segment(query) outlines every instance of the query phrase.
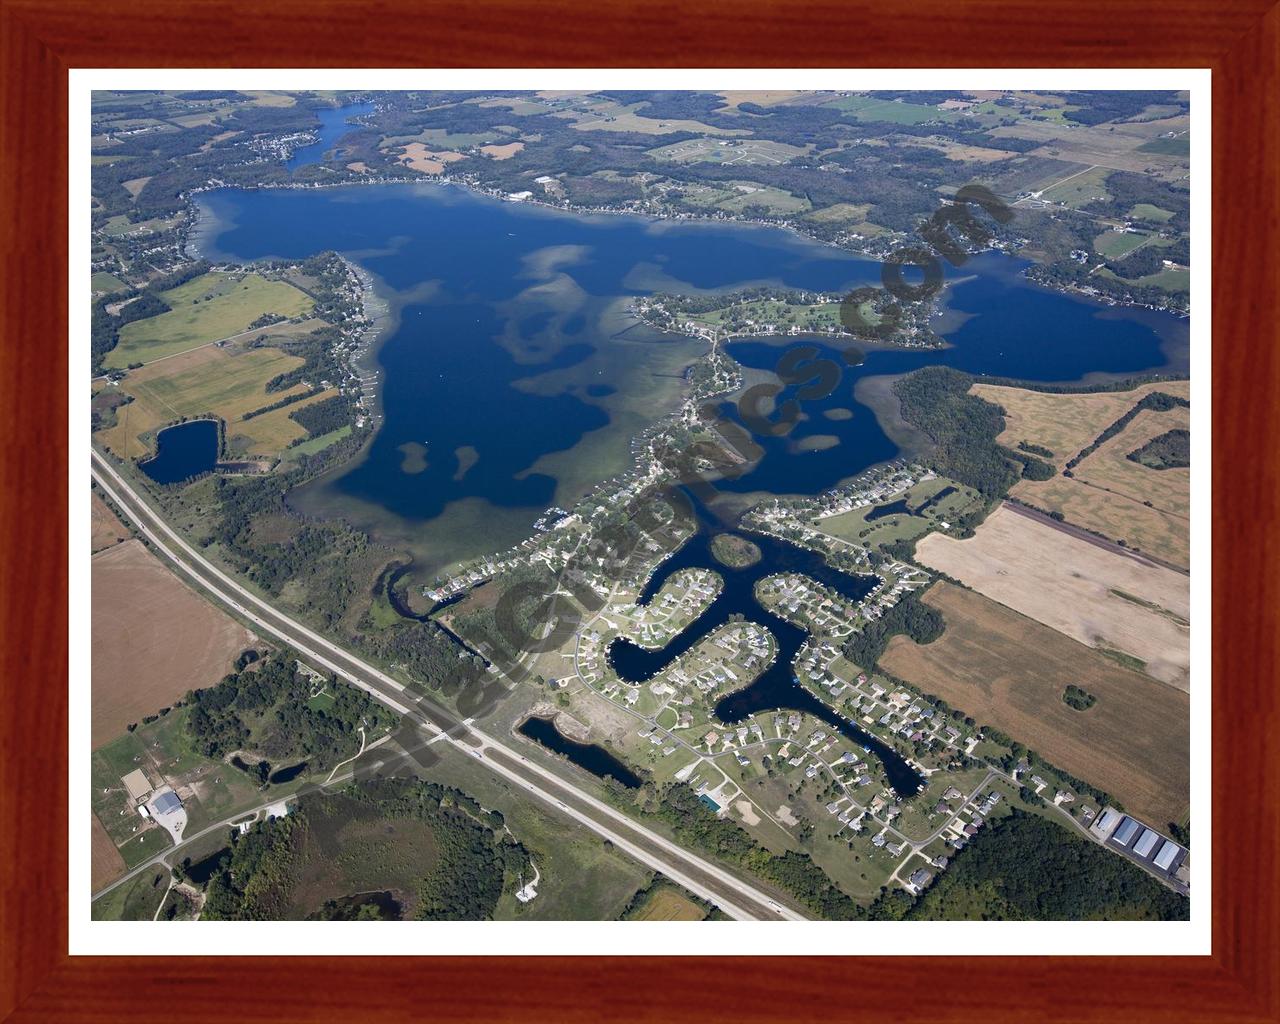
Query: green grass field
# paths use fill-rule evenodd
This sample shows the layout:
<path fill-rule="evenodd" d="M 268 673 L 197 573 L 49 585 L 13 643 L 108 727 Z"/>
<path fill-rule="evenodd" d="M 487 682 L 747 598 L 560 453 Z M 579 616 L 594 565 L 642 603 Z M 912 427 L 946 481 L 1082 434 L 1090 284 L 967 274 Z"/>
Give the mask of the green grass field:
<path fill-rule="evenodd" d="M 741 212 L 748 206 L 765 206 L 770 212 L 783 214 L 803 212 L 810 208 L 809 200 L 778 188 L 750 184 L 751 191 L 741 191 L 716 205 L 721 209 L 733 212 Z"/>
<path fill-rule="evenodd" d="M 834 106 L 860 121 L 875 121 L 912 125 L 938 121 L 950 122 L 958 120 L 959 115 L 953 111 L 941 110 L 936 107 L 861 96 L 850 96 L 835 99 L 827 106 Z"/>
<path fill-rule="evenodd" d="M 1190 141 L 1189 134 L 1183 134 L 1172 138 L 1155 138 L 1137 148 L 1139 152 L 1185 157 L 1190 155 Z"/>
<path fill-rule="evenodd" d="M 1129 216 L 1133 218 L 1164 223 L 1172 219 L 1174 215 L 1172 212 L 1148 203 L 1138 203 L 1129 212 Z"/>
<path fill-rule="evenodd" d="M 915 510 L 947 487 L 955 487 L 955 491 L 927 509 L 921 516 L 904 512 L 878 517 L 868 522 L 867 517 L 881 507 L 894 504 L 904 497 L 900 494 L 875 506 L 868 506 L 815 521 L 817 528 L 830 535 L 864 546 L 877 547 L 894 543 L 900 540 L 915 540 L 944 521 L 950 521 L 976 508 L 981 500 L 975 491 L 948 479 L 937 478 L 914 485 L 905 495 L 908 507 Z"/>
<path fill-rule="evenodd" d="M 1149 240 L 1151 236 L 1144 233 L 1134 232 L 1126 232 L 1106 231 L 1096 237 L 1094 241 L 1094 248 L 1103 258 L 1114 259 L 1122 257 L 1136 250 Z"/>
<path fill-rule="evenodd" d="M 126 290 L 127 285 L 113 274 L 103 271 L 94 274 L 91 278 L 91 290 L 96 293 L 105 293 L 110 294 Z"/>
<path fill-rule="evenodd" d="M 286 458 L 294 458 L 305 455 L 313 455 L 350 435 L 353 429 L 349 424 L 335 430 L 308 440 L 288 449 L 286 453 Z M 288 411 L 294 411 L 291 406 Z"/>
<path fill-rule="evenodd" d="M 156 869 L 142 872 L 135 878 L 118 886 L 95 901 L 91 907 L 91 916 L 93 921 L 151 921 L 168 888 L 169 870 L 162 866 Z"/>
<path fill-rule="evenodd" d="M 1045 201 L 1063 204 L 1073 209 L 1077 209 L 1097 199 L 1104 199 L 1108 196 L 1105 185 L 1106 180 L 1114 171 L 1109 167 L 1095 167 L 1062 180 L 1044 191 L 1042 197 Z"/>
<path fill-rule="evenodd" d="M 275 414 L 270 413 L 241 424 L 241 416 L 272 401 L 305 391 L 301 386 L 269 394 L 265 385 L 275 376 L 299 365 L 301 360 L 277 349 L 263 348 L 232 355 L 227 349 L 210 348 L 184 354 L 130 373 L 119 386 L 120 392 L 134 396 L 134 401 L 118 409 L 116 425 L 99 431 L 95 436 L 121 458 L 139 458 L 151 450 L 150 435 L 165 424 L 181 419 L 213 414 L 226 420 L 228 437 L 240 433 L 260 439 L 264 424 L 257 422 Z M 283 442 L 287 443 L 305 432 L 288 418 L 276 427 L 296 427 Z M 294 411 L 293 405 L 280 411 Z"/>
<path fill-rule="evenodd" d="M 160 295 L 171 308 L 169 312 L 128 324 L 120 330 L 119 344 L 105 357 L 105 366 L 118 369 L 135 362 L 145 362 L 172 355 L 243 332 L 257 318 L 269 312 L 292 318 L 310 310 L 314 304 L 309 297 L 285 282 L 267 280 L 254 273 L 239 280 L 225 274 L 209 273 Z"/>

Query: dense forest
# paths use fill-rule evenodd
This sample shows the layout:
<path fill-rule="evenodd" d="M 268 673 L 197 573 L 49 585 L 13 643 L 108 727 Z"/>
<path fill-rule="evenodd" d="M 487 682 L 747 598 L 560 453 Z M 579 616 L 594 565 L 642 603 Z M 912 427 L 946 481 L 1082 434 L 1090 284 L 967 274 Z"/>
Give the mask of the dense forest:
<path fill-rule="evenodd" d="M 921 600 L 919 592 L 913 591 L 905 595 L 878 619 L 867 623 L 862 630 L 853 633 L 843 646 L 843 655 L 866 672 L 873 671 L 892 637 L 903 633 L 918 644 L 927 644 L 942 636 L 945 626 L 941 613 Z"/>
<path fill-rule="evenodd" d="M 206 757 L 221 758 L 245 746 L 271 760 L 306 760 L 313 769 L 324 769 L 356 754 L 361 745 L 357 729 L 362 725 L 370 737 L 393 723 L 392 713 L 356 688 L 329 678 L 322 688 L 334 699 L 314 708 L 308 700 L 320 687 L 296 668 L 296 654 L 283 649 L 223 678 L 216 686 L 192 691 L 186 699 L 190 707 L 185 728 L 197 747 Z"/>
<path fill-rule="evenodd" d="M 1141 447 L 1129 453 L 1126 457 L 1131 460 L 1153 469 L 1185 468 L 1190 466 L 1190 435 L 1187 429 L 1174 429 L 1166 432 L 1151 440 Z"/>
<path fill-rule="evenodd" d="M 1187 920 L 1189 913 L 1189 900 L 1158 883 L 1139 867 L 1043 817 L 1014 808 L 1009 816 L 991 822 L 956 856 L 949 868 L 915 901 L 896 899 L 902 918 L 914 920 Z"/>
<path fill-rule="evenodd" d="M 902 418 L 928 435 L 934 446 L 926 461 L 940 473 L 972 487 L 989 499 L 1001 498 L 1024 473 L 1018 466 L 1038 462 L 1030 456 L 999 446 L 994 439 L 1004 430 L 1005 420 L 1001 407 L 967 393 L 974 380 L 970 375 L 948 367 L 927 367 L 901 378 L 893 386 L 899 400 Z"/>

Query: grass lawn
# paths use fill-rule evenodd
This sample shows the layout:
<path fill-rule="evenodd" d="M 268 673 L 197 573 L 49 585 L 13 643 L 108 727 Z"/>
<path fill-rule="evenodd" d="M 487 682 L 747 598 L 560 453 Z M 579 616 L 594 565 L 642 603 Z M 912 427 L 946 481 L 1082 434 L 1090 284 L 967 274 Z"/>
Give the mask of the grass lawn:
<path fill-rule="evenodd" d="M 269 281 L 254 273 L 237 280 L 234 276 L 211 272 L 161 294 L 161 298 L 171 307 L 170 311 L 125 325 L 120 332 L 119 342 L 103 361 L 108 368 L 117 368 L 174 354 L 243 332 L 255 320 L 268 312 L 291 318 L 310 310 L 314 304 L 311 299 L 293 286 L 281 281 Z"/>
<path fill-rule="evenodd" d="M 168 888 L 170 872 L 167 868 L 161 867 L 138 874 L 136 878 L 122 884 L 92 903 L 91 916 L 93 921 L 151 921 L 160 905 Z"/>
<path fill-rule="evenodd" d="M 1136 250 L 1149 240 L 1151 236 L 1144 233 L 1134 232 L 1126 232 L 1106 231 L 1096 237 L 1094 241 L 1094 248 L 1102 256 L 1108 259 L 1114 259 L 1122 257 Z"/>
<path fill-rule="evenodd" d="M 975 491 L 943 477 L 915 484 L 907 493 L 895 495 L 883 502 L 814 521 L 814 525 L 823 532 L 856 544 L 883 546 L 902 540 L 914 540 L 940 525 L 976 508 L 981 499 Z M 908 509 L 917 510 L 949 486 L 956 490 L 918 514 L 905 511 L 869 519 L 879 509 L 905 500 Z"/>
<path fill-rule="evenodd" d="M 158 826 L 153 826 L 125 842 L 119 849 L 127 867 L 131 869 L 157 855 L 173 847 L 173 842 L 168 831 Z"/>
<path fill-rule="evenodd" d="M 834 106 L 860 121 L 874 121 L 913 125 L 937 121 L 952 122 L 959 119 L 959 115 L 953 111 L 940 109 L 936 107 L 862 96 L 850 96 L 835 99 L 827 106 Z"/>
<path fill-rule="evenodd" d="M 348 424 L 335 430 L 308 440 L 289 448 L 286 453 L 286 458 L 293 458 L 304 455 L 313 455 L 325 449 L 350 435 L 353 428 Z"/>
<path fill-rule="evenodd" d="M 91 276 L 91 290 L 95 293 L 105 293 L 110 294 L 126 290 L 128 286 L 116 276 L 103 270 Z"/>
<path fill-rule="evenodd" d="M 1175 216 L 1172 212 L 1148 203 L 1138 203 L 1129 212 L 1129 216 L 1136 219 L 1161 222 L 1162 223 L 1170 221 Z"/>

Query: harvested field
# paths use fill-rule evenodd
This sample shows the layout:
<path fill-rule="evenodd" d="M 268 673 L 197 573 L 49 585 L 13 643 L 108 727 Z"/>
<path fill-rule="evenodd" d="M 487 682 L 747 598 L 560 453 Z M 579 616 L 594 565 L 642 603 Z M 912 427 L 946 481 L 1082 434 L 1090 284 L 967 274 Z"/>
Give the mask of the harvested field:
<path fill-rule="evenodd" d="M 1125 456 L 1155 434 L 1189 423 L 1189 409 L 1160 413 L 1145 409 L 1120 433 L 1075 467 L 1073 479 L 1059 475 L 1044 481 L 1019 480 L 1010 495 L 1038 508 L 1061 513 L 1068 521 L 1183 568 L 1189 566 L 1189 470 L 1153 470 L 1127 460 Z M 1049 449 L 1054 455 L 1046 459 L 1060 469 L 1152 390 L 1189 399 L 1191 386 L 1186 380 L 1149 383 L 1129 391 L 1085 394 L 1052 394 L 1011 387 L 975 384 L 970 393 L 1000 405 L 1006 412 L 1006 427 L 996 440 L 1013 449 L 1022 441 Z"/>
<path fill-rule="evenodd" d="M 271 456 L 283 451 L 294 441 L 307 436 L 307 430 L 291 418 L 291 414 L 309 405 L 334 397 L 337 393 L 336 389 L 328 389 L 291 404 L 246 420 L 228 424 L 226 433 L 227 453 L 230 458 L 258 455 Z"/>
<path fill-rule="evenodd" d="M 96 814 L 92 814 L 91 839 L 91 889 L 95 893 L 125 873 L 126 865 L 118 849 Z"/>
<path fill-rule="evenodd" d="M 92 681 L 91 692 L 93 749 L 123 734 L 127 726 L 182 697 L 190 689 L 213 684 L 232 668 L 233 659 L 256 640 L 254 635 L 190 590 L 136 539 L 123 542 L 95 556 L 92 561 Z"/>
<path fill-rule="evenodd" d="M 1190 513 L 1190 468 L 1154 469 L 1128 458 L 1128 454 L 1140 448 L 1155 437 L 1174 429 L 1190 430 L 1190 409 L 1176 408 L 1168 411 L 1142 410 L 1120 433 L 1106 442 L 1076 466 L 1074 472 L 1075 478 L 1083 483 L 1117 493 L 1141 502 L 1150 501 L 1155 508 L 1175 516 L 1188 517 Z"/>
<path fill-rule="evenodd" d="M 1148 675 L 1186 691 L 1189 687 L 1190 580 L 1187 576 L 1096 545 L 1003 505 L 993 512 L 970 539 L 958 540 L 938 532 L 924 537 L 916 547 L 917 561 L 951 575 L 986 596 L 1091 647 L 1118 650 L 1145 662 Z"/>
<path fill-rule="evenodd" d="M 91 550 L 96 553 L 129 537 L 129 531 L 100 496 L 94 493 L 91 498 Z"/>
<path fill-rule="evenodd" d="M 465 159 L 464 154 L 448 151 L 431 151 L 423 143 L 415 142 L 404 146 L 400 162 L 420 172 L 431 174 L 438 174 L 443 173 L 447 164 L 456 161 Z"/>
<path fill-rule="evenodd" d="M 1092 530 L 1116 541 L 1123 540 L 1130 547 L 1182 568 L 1189 568 L 1189 520 L 1144 505 L 1139 500 L 1091 486 L 1079 480 L 1058 476 L 1046 481 L 1020 481 L 1010 492 L 1012 496 L 1035 507 L 1061 513 L 1067 522 Z"/>
<path fill-rule="evenodd" d="M 1059 468 L 1097 438 L 1103 430 L 1118 419 L 1148 393 L 1158 391 L 1185 398 L 1190 398 L 1190 381 L 1168 381 L 1146 384 L 1129 391 L 1080 394 L 1054 394 L 1013 387 L 975 383 L 969 393 L 1001 406 L 1005 410 L 1006 428 L 997 438 L 998 443 L 1014 448 L 1022 441 L 1038 444 L 1053 451 L 1052 462 Z"/>
<path fill-rule="evenodd" d="M 930 589 L 924 600 L 942 613 L 947 627 L 941 639 L 922 647 L 901 636 L 894 638 L 880 664 L 887 670 L 1032 748 L 1052 764 L 1115 796 L 1132 813 L 1158 825 L 1181 820 L 1189 805 L 1189 700 L 1186 694 L 1118 665 L 1074 640 L 977 594 L 941 582 Z M 1066 687 L 1075 684 L 1098 697 L 1095 706 L 1081 713 L 1061 701 Z"/>
<path fill-rule="evenodd" d="M 499 161 L 510 159 L 524 148 L 524 142 L 512 142 L 503 145 L 495 144 L 486 145 L 481 147 L 481 152 L 494 159 Z"/>

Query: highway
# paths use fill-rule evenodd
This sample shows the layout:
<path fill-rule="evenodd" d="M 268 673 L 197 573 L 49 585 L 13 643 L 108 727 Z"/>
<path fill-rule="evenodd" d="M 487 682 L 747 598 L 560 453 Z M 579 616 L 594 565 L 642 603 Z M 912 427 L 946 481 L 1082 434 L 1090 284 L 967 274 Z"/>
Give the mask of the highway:
<path fill-rule="evenodd" d="M 208 595 L 314 663 L 357 686 L 402 716 L 434 741 L 449 742 L 494 773 L 581 824 L 648 867 L 660 872 L 737 920 L 807 920 L 807 916 L 783 904 L 723 868 L 684 849 L 574 785 L 439 706 L 427 702 L 382 671 L 269 605 L 205 559 L 163 520 L 96 449 L 92 453 L 92 478 L 128 517 L 159 554 Z"/>

